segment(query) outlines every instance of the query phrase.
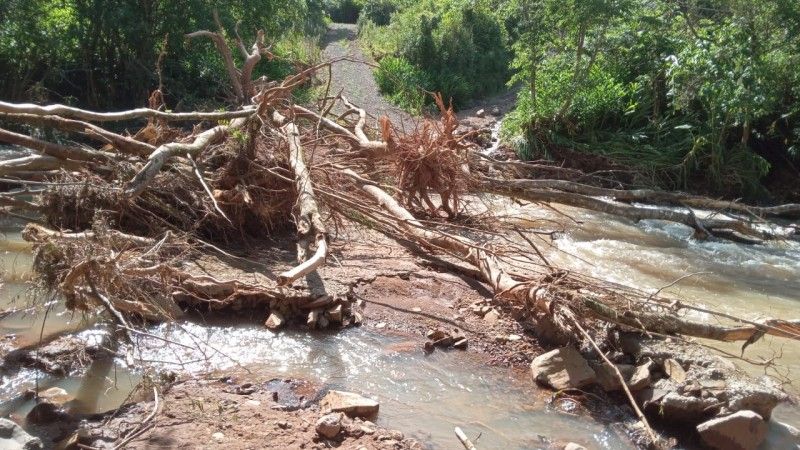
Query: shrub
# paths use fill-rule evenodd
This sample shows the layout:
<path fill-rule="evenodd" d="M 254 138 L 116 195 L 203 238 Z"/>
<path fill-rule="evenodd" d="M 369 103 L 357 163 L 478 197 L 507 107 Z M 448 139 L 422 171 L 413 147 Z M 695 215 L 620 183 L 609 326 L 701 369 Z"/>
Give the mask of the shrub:
<path fill-rule="evenodd" d="M 501 22 L 484 6 L 457 0 L 449 0 L 442 2 L 421 2 L 393 14 L 386 34 L 369 33 L 373 35 L 389 36 L 392 40 L 395 54 L 425 75 L 426 89 L 441 92 L 444 98 L 451 100 L 457 106 L 463 106 L 472 99 L 490 94 L 504 88 L 509 75 L 510 55 L 506 46 L 506 36 Z"/>

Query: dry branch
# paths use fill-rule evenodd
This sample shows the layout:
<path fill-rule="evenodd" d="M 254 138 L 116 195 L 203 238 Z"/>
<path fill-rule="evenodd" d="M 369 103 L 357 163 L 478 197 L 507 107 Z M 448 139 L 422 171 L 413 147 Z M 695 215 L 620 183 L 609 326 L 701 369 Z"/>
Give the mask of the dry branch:
<path fill-rule="evenodd" d="M 247 121 L 244 117 L 233 121 L 228 125 L 220 125 L 205 131 L 194 137 L 192 143 L 180 143 L 174 142 L 161 145 L 150 155 L 146 164 L 125 187 L 124 194 L 130 198 L 134 198 L 142 193 L 168 160 L 175 156 L 191 155 L 195 156 L 212 144 L 223 138 L 228 132 L 243 127 Z"/>
<path fill-rule="evenodd" d="M 0 113 L 13 114 L 29 114 L 43 116 L 59 116 L 65 118 L 74 118 L 89 121 L 103 122 L 110 121 L 122 121 L 143 118 L 155 118 L 167 121 L 210 121 L 229 120 L 237 118 L 249 117 L 255 112 L 253 108 L 247 107 L 239 110 L 216 112 L 192 112 L 182 113 L 166 112 L 148 108 L 140 108 L 117 112 L 95 112 L 58 104 L 43 106 L 27 103 L 17 104 L 0 101 Z"/>

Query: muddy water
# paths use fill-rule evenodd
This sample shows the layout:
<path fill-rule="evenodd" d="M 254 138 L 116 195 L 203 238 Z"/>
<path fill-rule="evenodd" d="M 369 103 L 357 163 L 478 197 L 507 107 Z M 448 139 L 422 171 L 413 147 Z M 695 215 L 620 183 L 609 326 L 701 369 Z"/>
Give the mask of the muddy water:
<path fill-rule="evenodd" d="M 436 448 L 454 448 L 453 426 L 460 426 L 473 437 L 482 434 L 481 441 L 493 448 L 522 449 L 542 446 L 541 435 L 550 439 L 581 442 L 591 448 L 629 448 L 616 434 L 604 426 L 587 418 L 557 412 L 547 407 L 541 393 L 529 381 L 528 376 L 505 369 L 492 368 L 462 352 L 436 352 L 426 357 L 415 342 L 410 345 L 401 338 L 382 335 L 360 329 L 350 329 L 335 333 L 282 332 L 274 333 L 262 327 L 179 325 L 164 325 L 152 330 L 153 334 L 173 342 L 165 345 L 163 340 L 145 337 L 140 342 L 141 353 L 137 356 L 165 369 L 199 371 L 246 368 L 269 377 L 294 377 L 313 380 L 327 388 L 358 392 L 375 398 L 381 403 L 378 424 L 397 429 Z"/>
<path fill-rule="evenodd" d="M 154 368 L 186 373 L 201 373 L 243 368 L 267 377 L 293 377 L 311 380 L 327 388 L 348 390 L 373 396 L 382 403 L 378 423 L 400 430 L 436 448 L 454 448 L 453 426 L 460 426 L 472 437 L 481 435 L 477 443 L 485 442 L 493 448 L 523 449 L 543 446 L 545 439 L 581 442 L 591 448 L 628 448 L 628 444 L 609 428 L 588 418 L 556 411 L 545 403 L 547 397 L 533 386 L 526 375 L 491 367 L 460 352 L 438 352 L 425 357 L 417 344 L 406 345 L 401 338 L 384 336 L 357 329 L 336 333 L 283 332 L 275 334 L 259 325 L 249 326 L 203 325 L 188 323 L 180 325 L 160 325 L 148 331 L 157 338 L 140 336 L 135 357 Z M 0 415 L 9 416 L 22 423 L 35 402 L 20 399 L 19 394 L 28 389 L 42 390 L 53 386 L 62 388 L 75 398 L 66 405 L 71 411 L 87 413 L 106 411 L 120 406 L 142 379 L 142 375 L 127 369 L 122 361 L 101 360 L 93 362 L 86 373 L 58 379 L 30 369 L 4 374 L 0 383 Z M 30 249 L 19 237 L 19 223 L 4 223 L 5 238 L 0 244 L 0 256 L 8 269 L 6 281 L 0 289 L 0 302 L 4 307 L 21 310 L 0 321 L 0 331 L 19 345 L 35 343 L 41 336 L 86 328 L 92 320 L 40 305 L 58 302 L 32 292 L 29 285 L 31 260 Z M 103 332 L 93 327 L 76 334 L 88 343 L 99 342 Z M 37 301 L 40 307 L 28 307 Z"/>
<path fill-rule="evenodd" d="M 666 295 L 689 300 L 697 305 L 749 319 L 766 317 L 787 318 L 800 318 L 800 242 L 771 242 L 764 245 L 745 245 L 724 241 L 699 241 L 692 238 L 692 230 L 686 226 L 660 221 L 643 221 L 636 223 L 601 214 L 570 207 L 555 205 L 558 212 L 531 206 L 521 208 L 507 205 L 517 224 L 560 230 L 552 241 L 548 236 L 538 241 L 545 255 L 552 263 L 603 279 L 653 292 L 683 277 L 688 277 L 661 292 Z M 747 349 L 744 356 L 758 362 L 778 356 L 779 368 L 767 370 L 768 374 L 785 381 L 797 380 L 800 375 L 800 342 L 768 337 Z M 780 405 L 775 416 L 779 419 L 800 427 L 800 408 Z M 764 376 L 765 367 L 734 361 L 739 367 L 755 376 Z M 724 344 L 717 342 L 707 343 L 736 355 L 741 355 L 741 343 Z M 786 385 L 789 392 L 800 393 L 800 386 Z M 696 318 L 714 320 L 698 313 Z"/>

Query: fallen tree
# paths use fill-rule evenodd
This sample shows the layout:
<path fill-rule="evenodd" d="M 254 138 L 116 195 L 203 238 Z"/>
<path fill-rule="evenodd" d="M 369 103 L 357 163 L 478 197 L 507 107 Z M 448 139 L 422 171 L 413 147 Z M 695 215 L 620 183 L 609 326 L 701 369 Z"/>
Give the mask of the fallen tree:
<path fill-rule="evenodd" d="M 23 236 L 36 245 L 36 269 L 44 285 L 62 294 L 69 309 L 106 311 L 124 330 L 146 321 L 175 320 L 190 308 L 211 312 L 246 309 L 263 311 L 267 326 L 278 328 L 293 320 L 316 326 L 323 315 L 343 325 L 359 322 L 349 299 L 318 293 L 298 282 L 310 278 L 327 263 L 332 228 L 369 226 L 468 268 L 464 271 L 491 286 L 497 302 L 511 309 L 517 318 L 531 319 L 602 353 L 609 329 L 752 343 L 766 334 L 800 341 L 800 322 L 786 319 L 748 320 L 710 311 L 721 323 L 702 322 L 684 314 L 694 307 L 627 287 L 603 282 L 552 266 L 530 241 L 530 249 L 513 248 L 514 256 L 532 262 L 520 267 L 491 238 L 504 230 L 464 226 L 466 196 L 494 195 L 544 204 L 559 203 L 601 212 L 627 220 L 666 220 L 692 227 L 697 238 L 731 238 L 751 241 L 797 238 L 797 228 L 774 225 L 766 217 L 792 217 L 800 211 L 797 205 L 758 207 L 688 195 L 647 190 L 615 189 L 573 181 L 517 178 L 502 170 L 503 163 L 476 157 L 469 135 L 458 135 L 455 114 L 436 96 L 442 116 L 420 122 L 415 130 L 400 134 L 385 117 L 376 131 L 368 127 L 366 111 L 341 96 L 323 99 L 342 105 L 346 114 L 331 115 L 331 105 L 315 110 L 292 102 L 290 93 L 332 62 L 312 66 L 278 83 L 253 83 L 252 69 L 267 52 L 261 31 L 249 52 L 236 34 L 244 65 L 238 69 L 221 32 L 199 31 L 188 36 L 212 38 L 223 59 L 232 85 L 236 109 L 224 112 L 166 113 L 151 99 L 151 107 L 111 113 L 87 111 L 62 105 L 43 106 L 0 102 L 0 121 L 64 130 L 104 145 L 100 148 L 51 142 L 0 128 L 0 140 L 30 149 L 35 154 L 0 162 L 4 183 L 13 190 L 0 197 L 7 213 L 29 210 L 39 215 L 44 225 L 29 225 Z M 209 257 L 235 258 L 236 246 L 293 227 L 296 232 L 296 265 L 257 282 L 242 282 L 233 272 L 210 276 L 197 262 Z M 141 132 L 127 137 L 101 127 L 98 122 L 147 119 Z M 31 185 L 41 186 L 31 201 L 17 199 L 14 193 Z M 192 130 L 170 126 L 176 121 L 197 121 Z M 712 209 L 704 214 L 694 208 Z"/>

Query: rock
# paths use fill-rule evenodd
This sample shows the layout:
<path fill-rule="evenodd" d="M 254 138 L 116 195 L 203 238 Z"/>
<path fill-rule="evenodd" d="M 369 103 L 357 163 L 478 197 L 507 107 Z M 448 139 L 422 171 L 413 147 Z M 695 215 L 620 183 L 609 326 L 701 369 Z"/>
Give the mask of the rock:
<path fill-rule="evenodd" d="M 281 429 L 289 429 L 291 428 L 291 424 L 288 421 L 282 420 L 276 422 L 277 427 Z"/>
<path fill-rule="evenodd" d="M 580 388 L 596 382 L 596 374 L 577 350 L 572 347 L 568 346 L 538 356 L 531 363 L 531 370 L 534 380 L 558 390 L 570 388 Z"/>
<path fill-rule="evenodd" d="M 342 305 L 336 305 L 335 307 L 331 308 L 327 311 L 327 315 L 330 321 L 334 323 L 342 323 L 343 319 Z"/>
<path fill-rule="evenodd" d="M 608 365 L 603 362 L 598 362 L 591 365 L 597 376 L 597 382 L 605 391 L 614 391 L 622 389 L 622 384 L 616 374 Z M 627 383 L 630 379 L 632 374 L 634 373 L 635 367 L 627 364 L 615 364 L 615 365 Z"/>
<path fill-rule="evenodd" d="M 417 313 L 422 312 L 422 309 L 419 307 L 414 307 L 410 310 L 413 312 Z"/>
<path fill-rule="evenodd" d="M 334 412 L 342 412 L 350 416 L 363 417 L 373 416 L 379 412 L 379 403 L 373 400 L 354 393 L 332 390 L 320 401 L 320 406 L 323 411 Z"/>
<path fill-rule="evenodd" d="M 434 351 L 435 349 L 433 342 L 429 341 L 427 341 L 423 344 L 423 348 L 426 353 L 430 353 Z"/>
<path fill-rule="evenodd" d="M 443 338 L 435 341 L 433 343 L 434 346 L 442 348 L 447 348 L 454 344 L 454 338 L 451 336 L 447 336 Z"/>
<path fill-rule="evenodd" d="M 321 436 L 328 439 L 332 439 L 338 435 L 342 427 L 342 413 L 332 413 L 322 416 L 316 423 L 316 432 Z"/>
<path fill-rule="evenodd" d="M 387 324 L 384 322 L 380 322 L 375 325 L 375 328 L 381 329 L 386 327 Z"/>
<path fill-rule="evenodd" d="M 266 327 L 272 330 L 276 330 L 282 327 L 285 323 L 285 319 L 283 315 L 277 311 L 272 311 L 269 316 L 265 323 Z"/>
<path fill-rule="evenodd" d="M 657 388 L 647 388 L 635 394 L 637 396 L 638 402 L 644 406 L 645 412 L 653 415 L 665 420 L 686 423 L 697 423 L 706 419 L 715 412 L 714 407 L 720 404 L 716 398 L 701 398 L 689 395 L 682 395 L 673 391 L 663 389 Z"/>
<path fill-rule="evenodd" d="M 458 349 L 463 350 L 467 349 L 468 345 L 468 341 L 466 338 L 462 338 L 458 340 L 453 344 L 454 348 Z"/>
<path fill-rule="evenodd" d="M 430 330 L 426 333 L 426 337 L 432 341 L 437 341 L 447 336 L 447 333 L 440 329 L 436 329 L 434 330 Z"/>
<path fill-rule="evenodd" d="M 632 391 L 638 391 L 643 389 L 649 387 L 652 381 L 651 376 L 651 369 L 654 364 L 651 360 L 636 367 L 627 382 L 628 387 Z"/>
<path fill-rule="evenodd" d="M 371 435 L 376 433 L 377 429 L 377 425 L 370 421 L 364 421 L 360 426 L 361 431 L 365 434 L 367 435 Z"/>
<path fill-rule="evenodd" d="M 564 448 L 564 450 L 587 450 L 585 447 L 573 442 L 569 442 Z"/>
<path fill-rule="evenodd" d="M 72 417 L 57 405 L 47 402 L 41 402 L 33 407 L 26 416 L 26 420 L 29 424 L 40 425 L 46 425 L 58 422 L 68 422 L 72 420 Z"/>
<path fill-rule="evenodd" d="M 21 427 L 11 420 L 0 418 L 0 449 L 6 450 L 26 450 L 43 449 L 44 447 L 40 439 L 32 436 L 26 432 Z"/>
<path fill-rule="evenodd" d="M 494 116 L 498 116 L 502 113 L 499 107 L 498 106 L 494 106 L 491 110 L 491 114 Z"/>
<path fill-rule="evenodd" d="M 217 442 L 221 442 L 225 439 L 225 435 L 221 432 L 216 432 L 212 434 L 212 438 Z"/>
<path fill-rule="evenodd" d="M 308 312 L 306 324 L 308 328 L 312 329 L 316 328 L 319 320 L 320 312 L 317 308 Z"/>
<path fill-rule="evenodd" d="M 760 415 L 752 411 L 743 410 L 727 416 L 713 419 L 696 426 L 702 442 L 712 449 L 729 450 L 755 450 L 765 439 L 768 427 Z"/>
<path fill-rule="evenodd" d="M 483 109 L 478 109 L 475 114 L 477 117 L 482 118 L 485 116 L 485 110 Z"/>
<path fill-rule="evenodd" d="M 521 340 L 523 338 L 519 335 L 513 334 L 511 334 L 506 337 L 506 340 L 510 342 L 517 341 Z"/>
<path fill-rule="evenodd" d="M 483 321 L 484 320 L 492 324 L 497 322 L 499 320 L 500 316 L 499 312 L 494 309 L 492 309 L 486 313 L 483 317 Z"/>
<path fill-rule="evenodd" d="M 58 406 L 63 407 L 67 403 L 75 399 L 67 391 L 62 388 L 58 387 L 52 387 L 38 393 L 38 397 L 43 400 Z"/>
<path fill-rule="evenodd" d="M 680 363 L 673 359 L 669 358 L 664 360 L 663 366 L 664 372 L 667 376 L 677 383 L 681 383 L 685 382 L 686 378 L 686 373 Z"/>

